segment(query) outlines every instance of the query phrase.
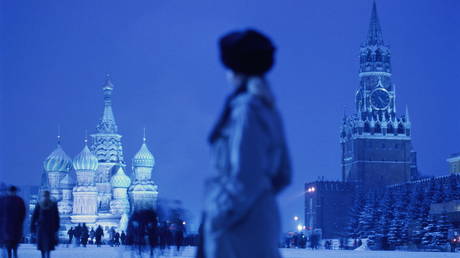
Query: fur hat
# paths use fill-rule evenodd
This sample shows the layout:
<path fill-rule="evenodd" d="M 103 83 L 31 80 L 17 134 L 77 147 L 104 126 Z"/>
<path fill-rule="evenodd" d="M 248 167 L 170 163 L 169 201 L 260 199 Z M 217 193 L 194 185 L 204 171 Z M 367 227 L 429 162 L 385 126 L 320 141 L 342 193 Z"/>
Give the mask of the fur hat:
<path fill-rule="evenodd" d="M 269 38 L 261 33 L 251 29 L 247 29 L 249 30 L 232 32 L 225 35 L 219 40 L 221 59 L 224 66 L 237 73 L 241 73 L 247 75 L 263 75 L 271 69 L 274 63 L 274 53 L 276 49 Z"/>

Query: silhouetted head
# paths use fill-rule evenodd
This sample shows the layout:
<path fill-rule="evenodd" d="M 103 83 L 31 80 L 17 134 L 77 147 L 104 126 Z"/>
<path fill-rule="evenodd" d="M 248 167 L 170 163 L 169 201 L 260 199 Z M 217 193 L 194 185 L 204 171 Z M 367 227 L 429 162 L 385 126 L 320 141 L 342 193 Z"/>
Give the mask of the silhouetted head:
<path fill-rule="evenodd" d="M 50 192 L 46 190 L 47 191 L 44 191 L 42 192 L 42 196 L 43 200 L 50 200 Z"/>
<path fill-rule="evenodd" d="M 270 70 L 274 63 L 274 55 L 276 48 L 268 37 L 257 31 L 252 29 L 232 32 L 225 35 L 219 41 L 221 59 L 224 66 L 237 75 L 248 76 L 262 76 Z"/>
<path fill-rule="evenodd" d="M 16 186 L 12 185 L 8 187 L 7 192 L 9 195 L 16 195 L 19 190 Z"/>

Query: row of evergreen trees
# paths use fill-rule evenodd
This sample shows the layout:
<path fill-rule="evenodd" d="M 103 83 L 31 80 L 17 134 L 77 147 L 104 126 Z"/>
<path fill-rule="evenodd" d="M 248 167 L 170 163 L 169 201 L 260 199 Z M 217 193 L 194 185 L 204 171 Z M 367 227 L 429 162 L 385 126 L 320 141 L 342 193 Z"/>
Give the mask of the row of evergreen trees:
<path fill-rule="evenodd" d="M 446 215 L 430 216 L 430 207 L 432 203 L 439 203 L 454 200 L 460 200 L 460 176 L 452 175 L 448 176 L 433 178 L 392 186 L 379 191 L 371 191 L 364 194 L 360 189 L 356 194 L 355 201 L 350 213 L 350 220 L 347 230 L 347 237 L 353 239 L 368 238 L 368 247 L 375 249 L 394 249 L 403 246 L 415 246 L 419 248 L 438 248 L 448 245 L 448 231 L 453 228 Z"/>

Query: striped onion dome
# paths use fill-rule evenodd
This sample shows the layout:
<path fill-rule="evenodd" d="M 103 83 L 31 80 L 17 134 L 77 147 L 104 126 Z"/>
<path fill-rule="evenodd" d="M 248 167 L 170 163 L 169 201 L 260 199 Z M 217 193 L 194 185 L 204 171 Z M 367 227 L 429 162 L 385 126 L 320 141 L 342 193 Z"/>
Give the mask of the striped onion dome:
<path fill-rule="evenodd" d="M 155 164 L 155 160 L 153 155 L 149 150 L 147 146 L 144 137 L 144 141 L 139 151 L 137 152 L 132 161 L 133 163 L 133 167 L 149 167 L 153 168 L 154 164 Z"/>
<path fill-rule="evenodd" d="M 70 157 L 65 153 L 60 144 L 58 144 L 57 148 L 46 158 L 43 164 L 45 171 L 50 172 L 68 172 L 70 169 L 72 165 L 72 161 Z"/>
<path fill-rule="evenodd" d="M 128 188 L 131 184 L 131 180 L 124 172 L 123 168 L 121 167 L 120 166 L 116 174 L 112 176 L 111 180 L 111 184 L 113 188 Z"/>
<path fill-rule="evenodd" d="M 86 143 L 82 151 L 74 158 L 73 162 L 73 166 L 75 170 L 89 170 L 93 171 L 97 170 L 98 166 L 98 160 L 96 156 L 90 151 Z"/>

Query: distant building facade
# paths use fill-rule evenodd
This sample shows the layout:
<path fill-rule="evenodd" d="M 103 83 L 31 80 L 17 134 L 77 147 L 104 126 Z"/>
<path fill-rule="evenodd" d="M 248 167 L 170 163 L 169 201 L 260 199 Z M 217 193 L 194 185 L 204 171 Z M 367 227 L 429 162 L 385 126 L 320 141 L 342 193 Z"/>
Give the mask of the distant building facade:
<path fill-rule="evenodd" d="M 411 143 L 412 127 L 407 106 L 403 116 L 398 116 L 396 109 L 396 88 L 392 81 L 391 56 L 389 47 L 384 44 L 376 7 L 374 2 L 367 39 L 362 45 L 360 51 L 360 67 L 359 71 L 360 85 L 355 97 L 355 103 L 356 113 L 344 116 L 340 134 L 340 139 L 342 154 L 341 160 L 342 182 L 334 182 L 318 181 L 305 184 L 305 224 L 307 228 L 315 230 L 321 229 L 324 238 L 339 238 L 343 233 L 352 204 L 354 195 L 358 188 L 364 192 L 391 185 L 404 183 L 418 178 L 416 154 Z"/>
<path fill-rule="evenodd" d="M 39 192 L 46 190 L 50 191 L 52 198 L 58 202 L 58 207 L 61 218 L 62 230 L 65 230 L 78 223 L 85 223 L 89 226 L 101 225 L 106 229 L 113 227 L 123 231 L 126 227 L 128 216 L 133 210 L 145 208 L 155 208 L 158 195 L 158 186 L 152 179 L 152 172 L 155 162 L 154 157 L 146 145 L 145 134 L 141 147 L 132 160 L 132 168 L 133 172 L 131 176 L 126 175 L 126 165 L 123 154 L 122 137 L 119 133 L 112 109 L 112 94 L 114 87 L 108 77 L 103 87 L 104 99 L 104 109 L 102 117 L 97 127 L 97 132 L 91 135 L 93 144 L 89 146 L 86 138 L 82 151 L 75 158 L 71 159 L 62 148 L 60 137 L 59 135 L 56 149 L 44 160 L 44 169 L 42 173 L 42 180 Z M 30 204 L 30 209 L 33 209 L 37 201 L 37 196 Z"/>
<path fill-rule="evenodd" d="M 348 217 L 346 213 L 353 204 L 353 198 L 358 186 L 352 182 L 328 181 L 317 181 L 315 182 L 305 184 L 305 225 L 307 230 L 320 230 L 323 238 L 336 238 L 340 237 L 347 222 Z"/>

